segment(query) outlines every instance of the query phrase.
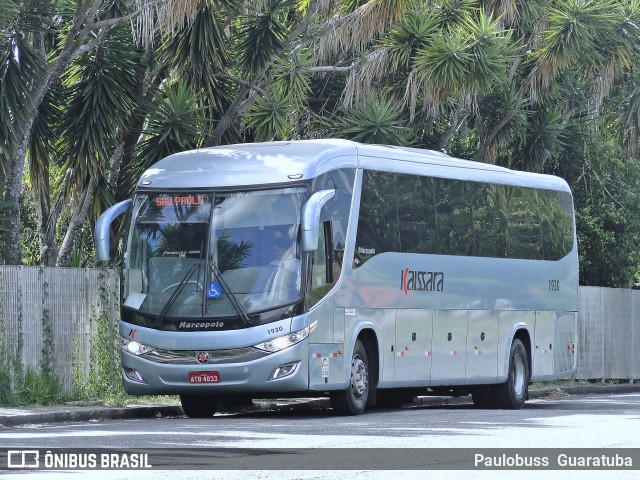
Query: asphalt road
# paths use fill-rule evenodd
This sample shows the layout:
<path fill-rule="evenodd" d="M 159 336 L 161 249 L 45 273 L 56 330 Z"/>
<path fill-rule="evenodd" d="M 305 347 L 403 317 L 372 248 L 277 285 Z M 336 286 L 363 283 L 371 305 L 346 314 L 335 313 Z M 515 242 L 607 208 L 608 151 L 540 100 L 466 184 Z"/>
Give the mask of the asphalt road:
<path fill-rule="evenodd" d="M 347 476 L 351 478 L 508 478 L 519 478 L 640 479 L 640 464 L 630 471 L 564 469 L 559 471 L 529 469 L 509 472 L 499 470 L 481 471 L 474 469 L 456 472 L 459 459 L 470 452 L 482 452 L 489 448 L 537 454 L 545 447 L 571 452 L 581 449 L 604 449 L 608 452 L 633 452 L 640 459 L 640 392 L 604 395 L 557 395 L 532 400 L 520 411 L 476 410 L 469 403 L 406 407 L 400 410 L 375 410 L 358 417 L 335 417 L 330 410 L 313 406 L 217 415 L 210 419 L 192 420 L 181 416 L 122 420 L 95 420 L 57 424 L 25 425 L 0 429 L 0 450 L 11 448 L 61 448 L 115 449 L 134 452 L 144 449 L 173 448 L 165 457 L 151 456 L 157 467 L 168 468 L 174 461 L 193 470 L 161 471 L 92 471 L 90 479 L 115 478 L 157 478 L 174 480 L 185 478 L 273 479 L 296 478 L 333 479 Z M 85 471 L 31 473 L 29 478 L 84 478 Z M 22 474 L 12 473 L 6 478 L 25 478 Z M 435 456 L 424 465 L 425 454 Z M 445 468 L 429 472 L 424 468 Z"/>

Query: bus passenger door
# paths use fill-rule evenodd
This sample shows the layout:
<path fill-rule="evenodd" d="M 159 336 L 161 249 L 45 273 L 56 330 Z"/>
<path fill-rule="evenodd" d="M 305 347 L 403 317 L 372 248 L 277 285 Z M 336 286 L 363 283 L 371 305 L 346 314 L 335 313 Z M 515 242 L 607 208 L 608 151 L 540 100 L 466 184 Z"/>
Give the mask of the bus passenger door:
<path fill-rule="evenodd" d="M 430 378 L 431 371 L 432 325 L 432 311 L 421 309 L 396 309 L 395 354 L 395 380 L 401 382 L 405 386 L 416 385 L 426 385 Z"/>
<path fill-rule="evenodd" d="M 465 377 L 467 338 L 467 324 L 468 310 L 434 310 L 433 315 L 433 342 L 431 380 L 432 385 L 462 384 Z"/>
<path fill-rule="evenodd" d="M 467 351 L 466 374 L 466 383 L 471 385 L 481 383 L 495 383 L 497 378 L 498 346 L 499 318 L 500 312 L 489 310 L 474 310 L 469 312 L 468 319 Z"/>

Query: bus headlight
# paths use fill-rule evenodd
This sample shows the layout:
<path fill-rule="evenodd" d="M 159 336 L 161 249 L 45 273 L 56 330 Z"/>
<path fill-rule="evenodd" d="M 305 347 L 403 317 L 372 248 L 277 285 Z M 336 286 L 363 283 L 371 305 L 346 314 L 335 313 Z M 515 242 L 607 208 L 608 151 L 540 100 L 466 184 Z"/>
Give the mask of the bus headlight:
<path fill-rule="evenodd" d="M 155 350 L 155 348 L 147 346 L 136 341 L 121 337 L 121 348 L 126 351 L 134 355 L 138 356 Z"/>
<path fill-rule="evenodd" d="M 301 330 L 263 342 L 254 346 L 254 348 L 264 351 L 272 353 L 288 348 L 306 339 L 316 327 L 317 322 L 315 322 Z"/>

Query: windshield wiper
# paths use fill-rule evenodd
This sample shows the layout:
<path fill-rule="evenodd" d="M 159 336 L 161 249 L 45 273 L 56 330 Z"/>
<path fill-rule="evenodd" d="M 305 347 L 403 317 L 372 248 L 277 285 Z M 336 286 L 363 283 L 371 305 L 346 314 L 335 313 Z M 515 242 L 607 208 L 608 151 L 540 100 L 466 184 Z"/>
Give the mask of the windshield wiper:
<path fill-rule="evenodd" d="M 174 292 L 169 298 L 162 309 L 156 320 L 156 326 L 160 326 L 171 306 L 173 305 L 195 271 L 200 268 L 200 264 L 196 263 L 189 269 L 174 291 Z"/>
<path fill-rule="evenodd" d="M 230 302 L 245 324 L 250 324 L 251 322 L 247 314 L 237 299 L 235 295 L 228 286 L 227 282 L 222 278 L 222 274 L 217 266 L 213 261 L 209 265 L 216 278 L 218 279 L 223 288 L 226 292 Z"/>

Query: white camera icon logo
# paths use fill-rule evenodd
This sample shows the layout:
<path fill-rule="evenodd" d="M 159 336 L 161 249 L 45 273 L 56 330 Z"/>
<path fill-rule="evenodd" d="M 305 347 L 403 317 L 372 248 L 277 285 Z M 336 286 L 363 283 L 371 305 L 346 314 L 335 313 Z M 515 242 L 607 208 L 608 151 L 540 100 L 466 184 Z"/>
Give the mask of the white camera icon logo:
<path fill-rule="evenodd" d="M 34 469 L 39 468 L 40 464 L 39 456 L 40 452 L 37 450 L 8 450 L 7 455 L 7 467 L 17 469 Z"/>

